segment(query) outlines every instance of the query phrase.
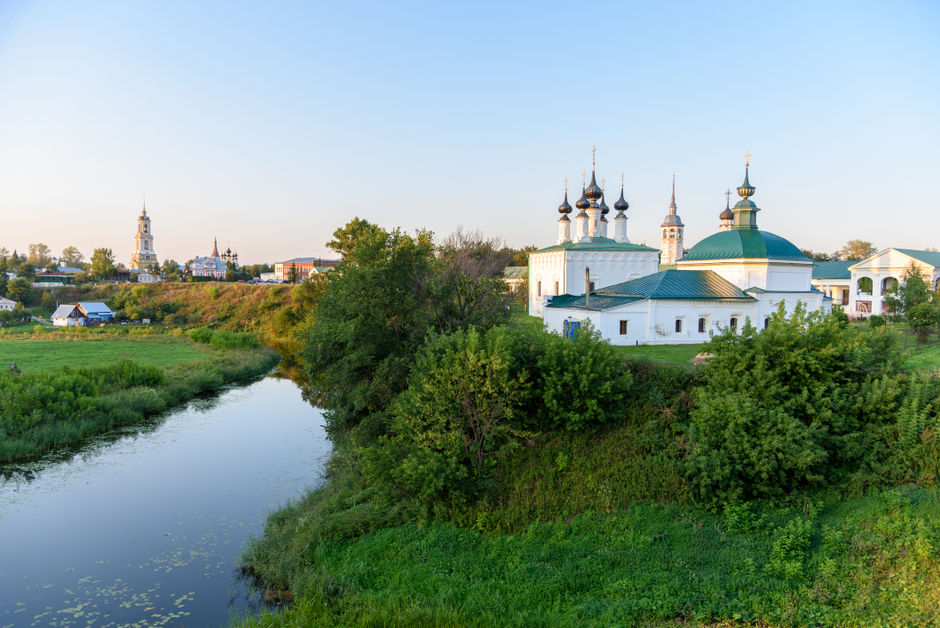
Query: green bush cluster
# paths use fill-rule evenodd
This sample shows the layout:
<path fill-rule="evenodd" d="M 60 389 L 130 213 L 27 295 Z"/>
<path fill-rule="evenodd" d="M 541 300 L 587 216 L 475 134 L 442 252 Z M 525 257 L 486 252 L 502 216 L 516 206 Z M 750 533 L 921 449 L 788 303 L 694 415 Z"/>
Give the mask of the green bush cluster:
<path fill-rule="evenodd" d="M 374 445 L 362 448 L 366 481 L 386 488 L 393 499 L 412 498 L 433 508 L 450 509 L 476 495 L 503 459 L 522 439 L 553 430 L 583 431 L 594 429 L 618 416 L 633 382 L 613 348 L 588 326 L 574 342 L 542 331 L 533 332 L 517 327 L 501 326 L 482 331 L 472 328 L 432 338 L 417 355 L 407 387 L 391 404 L 389 432 Z"/>
<path fill-rule="evenodd" d="M 839 318 L 818 313 L 807 314 L 801 306 L 787 319 L 781 306 L 766 329 L 759 331 L 748 324 L 739 336 L 728 332 L 712 340 L 704 349 L 715 355 L 702 374 L 701 383 L 693 392 L 694 403 L 688 428 L 691 450 L 685 462 L 696 498 L 716 505 L 740 499 L 783 496 L 795 490 L 834 482 L 863 467 L 883 440 L 883 427 L 893 425 L 908 383 L 900 367 L 902 356 L 891 333 L 878 327 L 860 331 Z"/>

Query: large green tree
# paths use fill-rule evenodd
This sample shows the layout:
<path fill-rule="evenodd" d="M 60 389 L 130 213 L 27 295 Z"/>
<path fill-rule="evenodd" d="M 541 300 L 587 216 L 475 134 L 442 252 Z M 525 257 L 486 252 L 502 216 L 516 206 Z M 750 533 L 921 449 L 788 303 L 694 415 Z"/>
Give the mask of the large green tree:
<path fill-rule="evenodd" d="M 51 260 L 51 249 L 46 244 L 40 243 L 33 244 L 29 244 L 29 254 L 27 260 L 29 263 L 35 267 L 41 268 L 46 266 Z"/>
<path fill-rule="evenodd" d="M 6 296 L 11 299 L 20 303 L 27 304 L 30 300 L 32 292 L 30 281 L 23 277 L 17 277 L 7 282 L 6 292 Z"/>
<path fill-rule="evenodd" d="M 341 255 L 345 260 L 357 245 L 360 240 L 380 236 L 386 232 L 382 228 L 366 220 L 356 217 L 343 227 L 336 229 L 333 235 L 334 239 L 327 243 L 327 246 Z"/>
<path fill-rule="evenodd" d="M 59 264 L 70 267 L 80 268 L 84 261 L 84 256 L 75 246 L 69 246 L 64 248 L 59 259 Z"/>
<path fill-rule="evenodd" d="M 884 295 L 884 303 L 896 317 L 905 317 L 914 307 L 932 300 L 932 293 L 930 289 L 929 279 L 913 261 L 903 275 L 901 280 L 890 294 Z"/>
<path fill-rule="evenodd" d="M 94 250 L 91 259 L 91 266 L 90 271 L 97 282 L 106 279 L 115 277 L 117 270 L 115 266 L 113 251 L 109 248 L 98 248 Z"/>
<path fill-rule="evenodd" d="M 876 249 L 871 242 L 857 239 L 854 239 L 849 241 L 832 256 L 839 260 L 862 260 L 874 254 Z"/>

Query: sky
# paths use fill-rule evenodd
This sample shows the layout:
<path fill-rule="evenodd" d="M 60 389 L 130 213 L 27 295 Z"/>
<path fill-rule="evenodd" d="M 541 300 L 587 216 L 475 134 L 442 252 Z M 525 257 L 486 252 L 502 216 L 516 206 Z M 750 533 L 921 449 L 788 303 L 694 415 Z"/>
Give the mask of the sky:
<path fill-rule="evenodd" d="M 97 247 L 108 247 L 126 264 L 132 254 L 138 213 L 145 195 L 158 259 L 185 260 L 210 253 L 213 238 L 237 251 L 243 263 L 271 262 L 298 256 L 329 256 L 331 233 L 357 215 L 388 228 L 428 229 L 443 238 L 459 227 L 502 239 L 510 246 L 554 244 L 566 176 L 573 204 L 596 145 L 598 179 L 606 178 L 610 206 L 624 177 L 631 240 L 658 246 L 658 227 L 667 211 L 672 175 L 676 171 L 678 212 L 686 226 L 686 247 L 717 230 L 725 190 L 741 184 L 747 151 L 761 227 L 812 250 L 833 251 L 850 239 L 870 240 L 880 249 L 940 247 L 940 2 L 627 2 L 593 3 L 178 1 L 59 2 L 0 0 L 0 246 L 24 251 L 29 243 L 44 242 L 55 252 L 74 244 L 88 257 Z"/>

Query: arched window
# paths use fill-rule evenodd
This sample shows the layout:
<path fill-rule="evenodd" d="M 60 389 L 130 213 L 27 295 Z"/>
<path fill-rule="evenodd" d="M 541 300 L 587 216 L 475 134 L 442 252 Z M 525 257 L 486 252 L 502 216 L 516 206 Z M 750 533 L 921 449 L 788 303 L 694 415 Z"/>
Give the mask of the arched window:
<path fill-rule="evenodd" d="M 882 282 L 882 294 L 889 294 L 895 292 L 897 288 L 898 284 L 898 280 L 892 277 L 886 277 Z"/>
<path fill-rule="evenodd" d="M 675 332 L 678 333 L 682 332 L 682 320 L 680 319 L 676 319 L 675 324 Z"/>
<path fill-rule="evenodd" d="M 729 325 L 732 332 L 736 332 L 737 331 L 738 319 L 735 317 L 731 317 L 730 320 Z"/>
<path fill-rule="evenodd" d="M 768 315 L 764 320 L 764 326 L 763 324 L 764 329 L 767 329 L 769 326 L 770 322 L 770 318 Z"/>
<path fill-rule="evenodd" d="M 860 277 L 857 282 L 857 294 L 871 295 L 873 291 L 873 283 L 871 278 L 867 277 Z"/>
<path fill-rule="evenodd" d="M 557 295 L 559 294 L 559 283 L 560 282 L 556 281 L 554 283 L 554 294 Z"/>
<path fill-rule="evenodd" d="M 704 317 L 700 317 L 698 320 L 698 332 L 703 334 L 706 330 L 706 321 Z"/>
<path fill-rule="evenodd" d="M 538 281 L 537 284 L 537 296 L 542 296 L 541 281 Z"/>

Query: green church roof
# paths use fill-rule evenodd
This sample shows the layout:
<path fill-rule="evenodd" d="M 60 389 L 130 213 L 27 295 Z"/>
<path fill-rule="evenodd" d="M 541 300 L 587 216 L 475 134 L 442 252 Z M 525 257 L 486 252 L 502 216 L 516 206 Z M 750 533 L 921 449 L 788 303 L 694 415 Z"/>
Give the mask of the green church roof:
<path fill-rule="evenodd" d="M 902 249 L 898 248 L 897 251 L 936 267 L 940 266 L 940 252 L 934 251 L 928 251 L 909 249 Z"/>
<path fill-rule="evenodd" d="M 569 241 L 540 249 L 534 253 L 568 250 L 583 251 L 581 250 L 596 251 L 658 251 L 658 249 L 636 244 L 628 243 L 620 243 L 610 238 L 600 237 L 594 237 L 586 242 L 580 242 Z"/>
<path fill-rule="evenodd" d="M 850 260 L 846 261 L 817 261 L 814 266 L 812 274 L 812 279 L 828 280 L 843 279 L 847 280 L 851 278 L 849 267 L 857 263 L 857 260 Z"/>
<path fill-rule="evenodd" d="M 787 240 L 770 232 L 753 229 L 733 229 L 713 234 L 698 243 L 678 262 L 681 269 L 682 262 L 731 259 L 771 259 L 778 260 L 811 261 L 797 247 Z"/>
<path fill-rule="evenodd" d="M 570 308 L 593 310 L 604 310 L 637 301 L 649 299 L 660 300 L 730 300 L 753 301 L 752 297 L 713 271 L 707 270 L 667 270 L 650 275 L 593 291 L 585 308 L 585 296 L 563 295 L 551 298 L 547 303 L 547 307 Z"/>

